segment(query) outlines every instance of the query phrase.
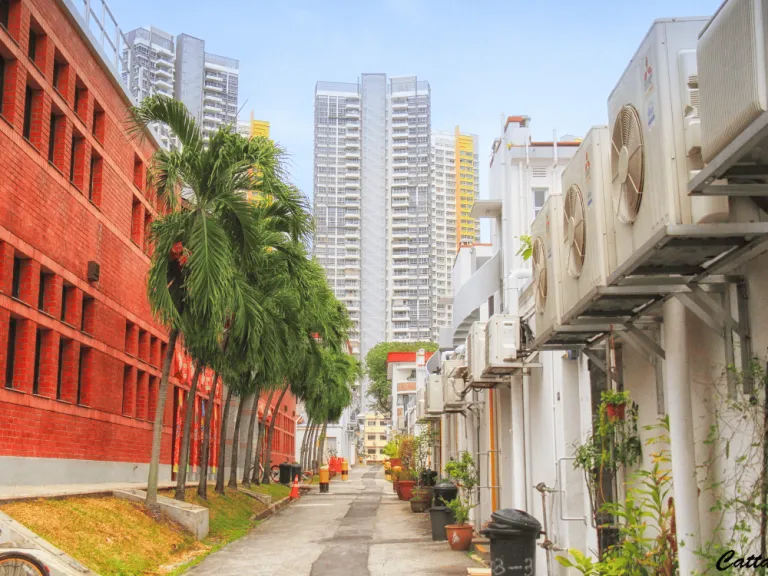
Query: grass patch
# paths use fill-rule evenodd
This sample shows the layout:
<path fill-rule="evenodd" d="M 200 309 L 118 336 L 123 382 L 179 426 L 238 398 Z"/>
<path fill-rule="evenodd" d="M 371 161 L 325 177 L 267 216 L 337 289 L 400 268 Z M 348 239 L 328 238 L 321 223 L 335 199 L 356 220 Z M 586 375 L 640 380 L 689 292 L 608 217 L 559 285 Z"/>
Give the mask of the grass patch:
<path fill-rule="evenodd" d="M 96 572 L 105 576 L 142 574 L 153 571 L 158 567 L 181 557 L 196 553 L 204 553 L 207 545 L 195 541 L 194 537 L 172 522 L 163 518 L 154 519 L 142 505 L 109 497 L 105 498 L 76 498 L 26 501 L 3 505 L 0 509 L 79 561 Z"/>
<path fill-rule="evenodd" d="M 216 494 L 213 485 L 209 485 L 207 502 L 198 498 L 195 487 L 186 490 L 185 501 L 209 508 L 209 535 L 201 542 L 173 522 L 162 517 L 153 518 L 143 505 L 113 498 L 73 498 L 50 500 L 43 499 L 2 505 L 0 509 L 91 569 L 104 576 L 124 576 L 146 574 L 180 574 L 232 541 L 241 537 L 258 524 L 250 518 L 267 508 L 264 504 L 238 491 L 227 489 L 224 495 Z M 256 491 L 271 494 L 274 502 L 288 495 L 289 489 L 280 485 L 253 487 Z M 174 490 L 160 490 L 162 496 L 173 497 Z"/>
<path fill-rule="evenodd" d="M 262 484 L 258 486 L 251 484 L 251 491 L 262 493 L 272 497 L 272 502 L 274 503 L 289 496 L 291 488 L 278 483 L 273 483 L 269 484 Z"/>

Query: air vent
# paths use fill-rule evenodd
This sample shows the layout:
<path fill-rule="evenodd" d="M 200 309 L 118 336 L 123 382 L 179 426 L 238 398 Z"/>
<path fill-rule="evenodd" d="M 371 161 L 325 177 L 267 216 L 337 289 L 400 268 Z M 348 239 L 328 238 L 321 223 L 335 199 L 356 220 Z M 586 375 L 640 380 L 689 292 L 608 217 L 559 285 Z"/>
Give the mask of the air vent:
<path fill-rule="evenodd" d="M 642 199 L 644 172 L 644 158 L 642 129 L 638 113 L 635 107 L 631 105 L 624 105 L 618 115 L 614 123 L 612 139 L 611 162 L 613 189 L 613 208 L 620 221 L 627 224 L 633 223 L 639 211 Z"/>
<path fill-rule="evenodd" d="M 546 305 L 547 295 L 547 281 L 546 252 L 544 242 L 539 236 L 534 240 L 532 253 L 533 267 L 533 275 L 534 291 L 536 299 L 536 309 L 537 313 L 542 314 Z"/>
<path fill-rule="evenodd" d="M 563 208 L 564 218 L 564 235 L 566 246 L 566 266 L 569 274 L 574 278 L 579 278 L 584 264 L 586 244 L 586 234 L 585 213 L 582 192 L 578 185 L 573 184 L 567 190 Z"/>
<path fill-rule="evenodd" d="M 538 167 L 534 166 L 533 168 L 532 166 L 532 174 L 534 178 L 546 178 L 547 176 L 547 168 L 545 167 Z"/>

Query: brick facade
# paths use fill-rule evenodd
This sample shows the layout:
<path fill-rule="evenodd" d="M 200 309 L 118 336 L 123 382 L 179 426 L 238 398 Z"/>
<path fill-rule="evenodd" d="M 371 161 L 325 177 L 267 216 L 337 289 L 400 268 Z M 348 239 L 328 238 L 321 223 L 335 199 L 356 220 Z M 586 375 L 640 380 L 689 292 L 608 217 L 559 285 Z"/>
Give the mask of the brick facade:
<path fill-rule="evenodd" d="M 129 101 L 110 71 L 106 70 L 61 3 L 55 0 L 11 0 L 7 28 L 0 25 L 0 100 L 0 366 L 0 456 L 78 459 L 145 464 L 149 462 L 153 420 L 167 332 L 153 319 L 146 296 L 145 281 L 150 259 L 144 230 L 158 214 L 158 204 L 145 186 L 144 169 L 156 147 L 151 138 L 131 138 L 124 129 Z M 160 464 L 171 465 L 174 388 L 169 390 Z M 97 281 L 88 278 L 89 262 L 97 263 L 101 272 Z M 188 383 L 174 376 L 171 384 L 185 389 Z"/>

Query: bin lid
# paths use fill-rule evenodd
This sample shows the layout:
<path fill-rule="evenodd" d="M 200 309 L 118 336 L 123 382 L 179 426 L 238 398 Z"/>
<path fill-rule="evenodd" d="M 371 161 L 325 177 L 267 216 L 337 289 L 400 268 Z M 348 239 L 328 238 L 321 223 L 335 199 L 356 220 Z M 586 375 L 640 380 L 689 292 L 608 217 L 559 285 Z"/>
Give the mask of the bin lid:
<path fill-rule="evenodd" d="M 498 528 L 503 529 L 514 528 L 523 531 L 533 532 L 537 534 L 541 532 L 542 526 L 540 522 L 533 516 L 524 511 L 509 508 L 493 512 L 491 516 L 494 521 L 498 524 Z"/>
<path fill-rule="evenodd" d="M 279 465 L 281 469 L 282 468 L 291 468 L 292 466 L 292 464 L 283 462 Z"/>

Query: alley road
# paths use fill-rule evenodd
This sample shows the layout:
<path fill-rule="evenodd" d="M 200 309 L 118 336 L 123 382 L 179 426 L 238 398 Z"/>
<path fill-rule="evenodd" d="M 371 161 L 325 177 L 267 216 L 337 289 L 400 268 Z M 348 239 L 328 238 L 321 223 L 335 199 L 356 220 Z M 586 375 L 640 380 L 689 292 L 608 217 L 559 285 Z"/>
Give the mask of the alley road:
<path fill-rule="evenodd" d="M 403 574 L 414 576 L 465 576 L 467 567 L 479 567 L 466 554 L 451 551 L 446 541 L 436 542 L 431 541 L 428 514 L 413 514 L 408 503 L 399 501 L 384 477 L 382 468 L 359 466 L 351 469 L 349 483 L 332 482 L 330 494 L 322 495 L 316 493 L 303 497 L 276 516 L 265 522 L 248 535 L 207 558 L 186 574 L 197 576 L 207 575 L 228 576 L 397 576 Z"/>

